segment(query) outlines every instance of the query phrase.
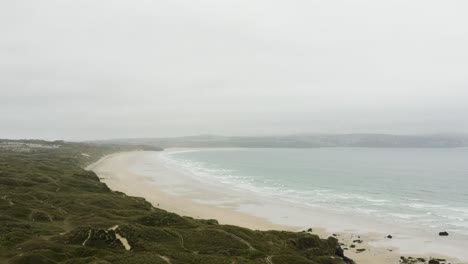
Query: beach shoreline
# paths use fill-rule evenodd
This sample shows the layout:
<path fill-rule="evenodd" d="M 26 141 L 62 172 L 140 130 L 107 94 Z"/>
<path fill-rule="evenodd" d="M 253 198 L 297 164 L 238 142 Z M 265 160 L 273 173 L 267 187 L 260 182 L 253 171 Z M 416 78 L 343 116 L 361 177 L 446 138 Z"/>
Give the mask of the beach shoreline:
<path fill-rule="evenodd" d="M 328 219 L 339 224 L 347 220 L 334 217 L 318 211 L 314 213 L 318 216 L 316 222 L 307 227 L 303 222 L 293 226 L 290 220 L 273 219 L 257 215 L 247 210 L 240 210 L 240 204 L 247 208 L 251 205 L 254 211 L 261 207 L 274 212 L 275 208 L 258 205 L 258 198 L 231 190 L 227 190 L 199 182 L 195 179 L 159 160 L 155 167 L 155 152 L 139 152 L 125 152 L 109 155 L 86 168 L 95 172 L 102 182 L 106 183 L 111 190 L 123 192 L 128 195 L 143 197 L 156 207 L 181 215 L 202 219 L 215 219 L 221 224 L 226 224 L 240 226 L 258 230 L 275 230 L 300 231 L 312 228 L 313 232 L 324 238 L 334 235 L 342 244 L 345 249 L 345 255 L 359 263 L 399 263 L 401 254 L 398 243 L 386 244 L 383 231 L 377 232 L 357 232 L 350 227 L 332 228 L 319 224 Z M 135 163 L 151 163 L 153 169 L 150 173 L 156 177 L 150 177 L 146 172 L 139 172 L 133 167 Z M 463 263 L 437 253 L 429 254 L 409 253 L 407 256 L 428 258 L 429 256 L 438 258 L 449 259 L 454 263 Z M 175 149 L 169 151 L 192 151 L 195 149 Z M 300 218 L 300 215 L 290 217 Z M 373 243 L 380 244 L 376 247 Z"/>

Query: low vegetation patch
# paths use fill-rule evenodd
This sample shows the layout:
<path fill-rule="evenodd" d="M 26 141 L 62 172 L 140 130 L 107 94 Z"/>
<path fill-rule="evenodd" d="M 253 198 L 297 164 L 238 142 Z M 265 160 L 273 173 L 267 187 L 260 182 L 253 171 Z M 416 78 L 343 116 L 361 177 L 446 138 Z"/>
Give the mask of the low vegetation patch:
<path fill-rule="evenodd" d="M 335 238 L 321 239 L 314 234 L 274 231 L 256 231 L 229 225 L 219 225 L 216 220 L 198 220 L 188 217 L 183 217 L 154 207 L 142 198 L 128 196 L 120 192 L 112 192 L 94 173 L 82 169 L 87 165 L 110 153 L 147 148 L 110 145 L 97 145 L 62 142 L 28 141 L 23 144 L 13 144 L 14 141 L 4 141 L 8 148 L 0 148 L 0 263 L 24 264 L 29 263 L 61 263 L 68 264 L 91 263 L 171 263 L 175 264 L 190 263 L 216 264 L 249 263 L 259 263 L 292 264 L 297 263 L 320 264 L 341 264 L 346 262 L 334 255 L 339 244 Z"/>

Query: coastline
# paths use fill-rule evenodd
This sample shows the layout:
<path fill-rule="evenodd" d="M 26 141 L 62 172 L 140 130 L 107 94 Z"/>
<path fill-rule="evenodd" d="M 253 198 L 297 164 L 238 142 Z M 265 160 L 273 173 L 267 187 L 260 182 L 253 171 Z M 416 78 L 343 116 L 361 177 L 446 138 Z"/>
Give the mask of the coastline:
<path fill-rule="evenodd" d="M 303 222 L 293 226 L 290 219 L 277 219 L 273 221 L 267 217 L 260 217 L 248 210 L 239 210 L 241 204 L 247 209 L 249 204 L 254 210 L 259 208 L 257 198 L 238 193 L 233 190 L 227 190 L 200 182 L 173 168 L 167 166 L 160 161 L 151 173 L 158 177 L 151 177 L 142 172 L 136 172 L 132 166 L 137 160 L 140 164 L 150 162 L 153 166 L 155 161 L 152 157 L 153 152 L 141 152 L 126 152 L 109 155 L 86 168 L 95 172 L 110 189 L 123 192 L 128 195 L 143 197 L 156 207 L 181 215 L 204 219 L 216 219 L 221 224 L 235 225 L 260 230 L 276 230 L 299 231 L 312 228 L 314 233 L 322 237 L 327 237 L 335 233 L 336 237 L 344 244 L 345 255 L 359 263 L 398 263 L 402 254 L 398 248 L 398 243 L 393 243 L 389 245 L 384 243 L 382 230 L 375 232 L 380 229 L 376 227 L 366 232 L 356 232 L 353 228 L 348 226 L 337 229 L 322 226 L 323 221 L 341 223 L 348 220 L 334 218 L 319 210 L 313 212 L 318 220 L 307 228 Z M 453 263 L 461 263 L 439 254 L 420 254 L 416 253 L 409 256 L 428 258 L 428 256 L 446 259 L 450 259 Z M 293 214 L 289 216 L 298 219 L 302 216 Z M 355 248 L 348 248 L 351 244 L 355 244 Z M 365 249 L 361 253 L 355 249 Z M 371 245 L 373 243 L 381 244 L 379 246 Z M 177 151 L 183 151 L 188 149 L 177 149 Z M 267 208 L 267 210 L 275 210 L 275 208 Z M 363 241 L 356 243 L 352 241 Z"/>
<path fill-rule="evenodd" d="M 184 216 L 188 216 L 199 219 L 215 219 L 223 224 L 238 225 L 252 229 L 265 230 L 277 229 L 293 231 L 292 227 L 274 224 L 267 220 L 249 215 L 235 212 L 226 208 L 213 208 L 213 206 L 194 202 L 190 197 L 182 197 L 170 194 L 159 189 L 157 183 L 153 182 L 151 178 L 131 172 L 128 167 L 129 161 L 133 159 L 146 159 L 145 151 L 137 151 L 133 152 L 125 152 L 109 155 L 104 157 L 95 163 L 88 166 L 86 169 L 94 171 L 99 177 L 111 190 L 123 192 L 128 195 L 142 197 L 158 208 Z"/>

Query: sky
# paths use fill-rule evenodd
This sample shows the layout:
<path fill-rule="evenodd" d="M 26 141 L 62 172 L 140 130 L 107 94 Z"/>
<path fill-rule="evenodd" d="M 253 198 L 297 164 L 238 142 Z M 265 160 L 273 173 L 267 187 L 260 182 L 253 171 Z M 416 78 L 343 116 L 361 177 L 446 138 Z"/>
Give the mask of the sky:
<path fill-rule="evenodd" d="M 305 133 L 391 133 L 397 134 L 468 133 L 468 1 L 400 0 L 385 1 L 235 0 L 138 0 L 16 0 L 0 1 L 0 138 L 28 138 L 82 140 L 117 138 L 161 137 L 206 134 L 235 135 L 271 135 Z"/>

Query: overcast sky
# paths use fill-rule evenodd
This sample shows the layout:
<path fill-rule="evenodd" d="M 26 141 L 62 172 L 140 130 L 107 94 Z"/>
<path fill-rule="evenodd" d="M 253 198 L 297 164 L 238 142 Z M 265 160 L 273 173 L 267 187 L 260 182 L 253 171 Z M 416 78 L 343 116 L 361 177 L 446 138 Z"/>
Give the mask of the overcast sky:
<path fill-rule="evenodd" d="M 0 138 L 36 138 L 78 140 L 132 137 L 150 137 L 204 134 L 245 135 L 266 135 L 304 133 L 347 133 L 351 132 L 412 133 L 468 132 L 468 1 L 398 0 L 370 1 L 222 0 L 149 0 L 145 1 L 125 0 L 15 0 L 0 2 Z"/>

